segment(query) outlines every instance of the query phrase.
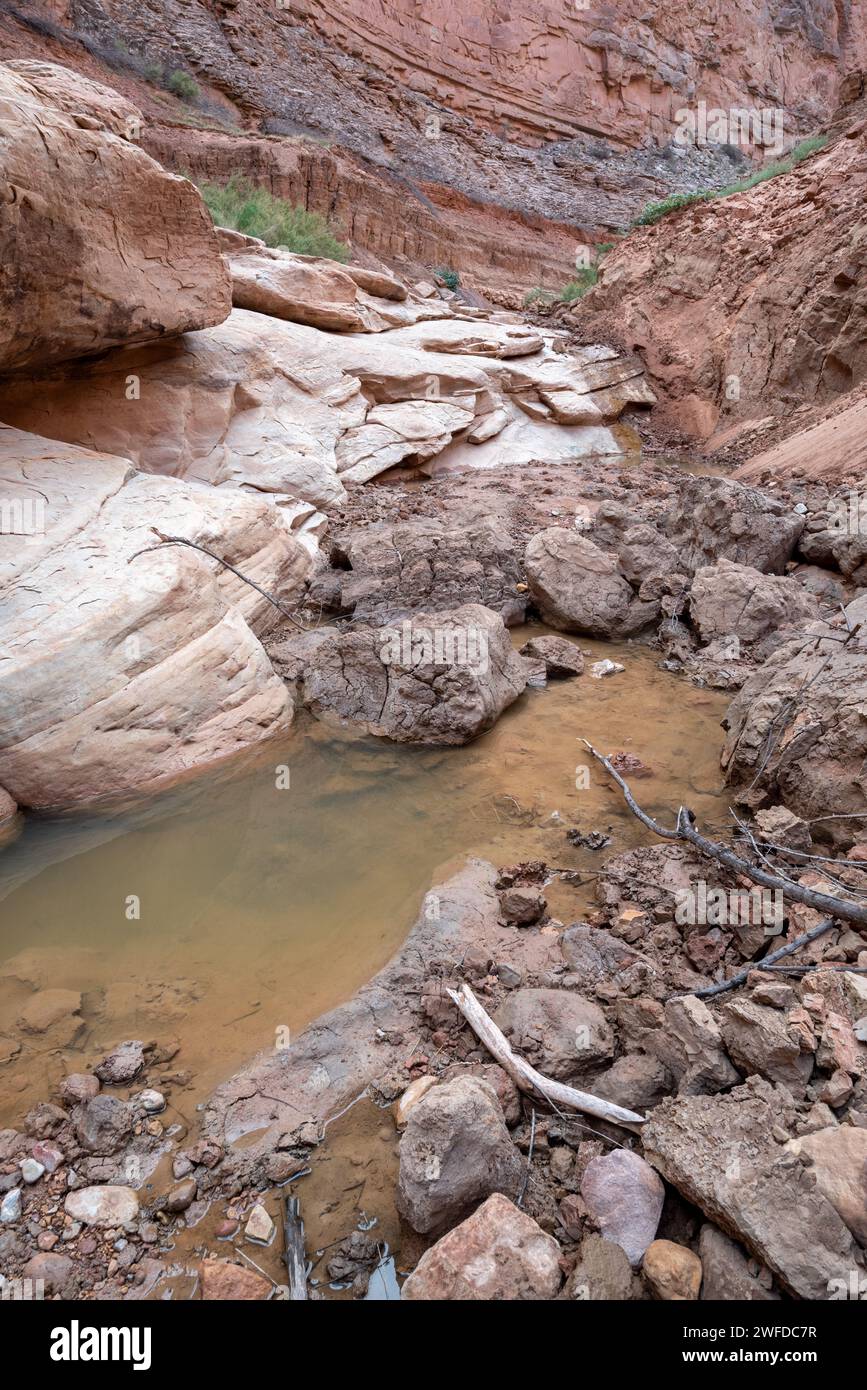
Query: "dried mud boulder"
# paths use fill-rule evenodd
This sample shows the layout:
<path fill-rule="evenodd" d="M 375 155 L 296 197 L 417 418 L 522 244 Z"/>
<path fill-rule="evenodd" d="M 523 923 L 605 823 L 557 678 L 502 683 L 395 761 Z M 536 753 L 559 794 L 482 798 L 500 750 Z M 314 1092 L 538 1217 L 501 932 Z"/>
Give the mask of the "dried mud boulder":
<path fill-rule="evenodd" d="M 717 564 L 699 569 L 694 577 L 689 600 L 691 619 L 703 644 L 730 636 L 753 648 L 760 647 L 763 656 L 785 641 L 786 629 L 804 626 L 819 616 L 819 602 L 792 577 L 763 574 L 754 568 L 722 559 Z"/>
<path fill-rule="evenodd" d="M 830 816 L 814 827 L 815 836 L 843 847 L 850 845 L 867 822 L 864 767 L 867 756 L 867 596 L 852 601 L 838 619 L 815 624 L 781 646 L 747 681 L 727 712 L 728 735 L 722 757 L 727 779 L 735 787 L 753 785 L 808 822 Z M 866 623 L 860 632 L 850 635 L 858 623 Z M 851 817 L 864 813 L 863 823 Z"/>
<path fill-rule="evenodd" d="M 358 627 L 346 632 L 329 632 L 316 646 L 301 679 L 303 700 L 316 716 L 341 721 L 363 732 L 401 742 L 444 745 L 464 744 L 491 727 L 502 712 L 523 693 L 530 667 L 514 649 L 500 616 L 480 605 L 466 605 L 454 610 L 421 614 L 388 628 Z"/>
<path fill-rule="evenodd" d="M 659 604 L 642 602 L 634 597 L 632 587 L 621 573 L 616 555 L 601 549 L 578 531 L 552 527 L 538 533 L 528 541 L 524 558 L 526 574 L 531 596 L 544 620 L 559 629 L 599 637 L 627 636 L 639 631 L 658 616 Z"/>
<path fill-rule="evenodd" d="M 768 573 L 781 573 L 792 554 L 804 526 L 804 517 L 792 510 L 781 500 L 732 480 L 721 478 L 691 477 L 686 479 L 666 525 L 666 535 L 678 552 L 679 568 L 691 573 L 724 559 Z"/>

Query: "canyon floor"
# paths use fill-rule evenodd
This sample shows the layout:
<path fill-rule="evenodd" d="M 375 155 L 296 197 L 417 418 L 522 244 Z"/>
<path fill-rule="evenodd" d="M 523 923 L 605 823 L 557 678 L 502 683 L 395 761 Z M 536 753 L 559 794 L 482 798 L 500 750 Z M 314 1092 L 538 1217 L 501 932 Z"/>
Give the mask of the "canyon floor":
<path fill-rule="evenodd" d="M 336 64 L 358 96 L 359 129 L 336 151 L 258 125 L 273 116 L 268 64 L 243 67 L 213 121 L 184 125 L 129 61 L 107 87 L 105 55 L 53 19 L 35 30 L 12 9 L 0 16 L 0 150 L 6 193 L 0 205 L 0 586 L 0 1278 L 63 1300 L 838 1300 L 863 1287 L 867 1241 L 867 705 L 867 524 L 863 525 L 867 119 L 858 82 L 826 102 L 822 142 L 779 176 L 614 237 L 591 291 L 571 303 L 525 292 L 568 279 L 577 228 L 552 193 L 570 161 L 556 141 L 544 211 L 530 196 L 543 155 L 526 156 L 526 188 L 478 204 L 477 185 L 497 131 L 456 117 L 467 174 L 428 170 L 426 218 L 398 211 L 391 158 L 422 186 L 403 108 L 393 110 L 379 201 L 364 121 L 379 107 L 347 57 Z M 355 206 L 347 261 L 297 254 L 213 222 L 193 181 L 227 176 L 243 147 L 242 171 L 299 202 Z M 593 245 L 651 194 L 723 183 L 725 154 L 700 152 L 678 174 L 645 147 L 620 156 L 638 183 L 587 203 Z M 305 40 L 305 82 L 329 72 L 320 38 Z M 286 1265 L 296 1199 L 305 1225 L 303 1260 Z M 443 272 L 450 238 L 464 260 L 453 288 Z M 562 129 L 574 163 L 591 134 Z M 498 265 L 493 244 L 521 225 Z"/>

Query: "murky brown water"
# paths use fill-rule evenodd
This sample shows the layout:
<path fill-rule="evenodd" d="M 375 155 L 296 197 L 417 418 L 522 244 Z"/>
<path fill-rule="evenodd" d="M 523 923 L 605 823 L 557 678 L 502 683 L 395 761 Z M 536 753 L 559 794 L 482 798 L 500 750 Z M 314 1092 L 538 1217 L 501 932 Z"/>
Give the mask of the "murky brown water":
<path fill-rule="evenodd" d="M 242 1062 L 344 999 L 381 967 L 405 936 L 424 894 L 448 860 L 474 852 L 502 864 L 540 856 L 553 865 L 598 869 L 601 857 L 649 840 L 595 766 L 587 790 L 576 790 L 576 765 L 589 762 L 579 741 L 584 735 L 605 751 L 632 750 L 655 771 L 638 784 L 644 805 L 661 813 L 687 799 L 708 826 L 727 817 L 717 766 L 726 696 L 697 689 L 656 667 L 657 655 L 642 648 L 584 641 L 583 649 L 624 662 L 626 673 L 600 681 L 585 676 L 528 692 L 485 737 L 466 748 L 443 750 L 397 747 L 376 740 L 344 741 L 300 718 L 284 745 L 271 745 L 259 761 L 168 794 L 138 812 L 108 817 L 29 822 L 21 838 L 0 854 L 0 1033 L 21 1051 L 0 1066 L 0 1123 L 11 1123 L 70 1070 L 83 1070 L 123 1037 L 178 1041 L 182 1046 L 172 1066 L 192 1072 L 190 1087 L 172 1098 L 187 1113 Z M 15 1022 L 34 987 L 80 990 L 85 1028 L 70 1046 L 53 1046 L 52 1035 L 24 1034 Z M 611 832 L 612 844 L 601 856 L 569 845 L 564 830 L 575 825 Z M 289 788 L 278 788 L 276 767 L 289 766 Z M 12 1049 L 0 1038 L 0 1059 Z"/>

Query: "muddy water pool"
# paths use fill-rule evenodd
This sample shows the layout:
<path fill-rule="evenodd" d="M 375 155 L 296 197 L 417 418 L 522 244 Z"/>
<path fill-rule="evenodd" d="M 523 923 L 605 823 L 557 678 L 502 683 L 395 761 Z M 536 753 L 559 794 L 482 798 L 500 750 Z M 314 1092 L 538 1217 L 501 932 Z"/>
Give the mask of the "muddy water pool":
<path fill-rule="evenodd" d="M 399 747 L 377 740 L 353 741 L 300 717 L 284 743 L 271 744 L 253 760 L 165 794 L 142 808 L 112 815 L 29 820 L 21 836 L 0 854 L 0 1125 L 13 1123 L 69 1070 L 85 1070 L 118 1040 L 135 1037 L 180 1045 L 170 1070 L 188 1073 L 172 1090 L 172 1108 L 188 1123 L 209 1091 L 256 1051 L 278 1045 L 371 977 L 401 943 L 438 872 L 471 852 L 504 864 L 533 858 L 588 871 L 587 890 L 559 887 L 548 894 L 552 913 L 570 922 L 590 900 L 593 874 L 606 856 L 649 840 L 600 770 L 590 766 L 588 787 L 576 787 L 576 768 L 590 761 L 579 741 L 585 736 L 604 751 L 635 752 L 653 771 L 636 786 L 644 805 L 662 815 L 685 799 L 710 827 L 728 818 L 718 763 L 726 696 L 694 687 L 657 667 L 658 655 L 640 646 L 584 641 L 589 668 L 581 678 L 527 691 L 489 733 L 468 747 L 442 750 Z M 80 1017 L 63 1017 L 45 1033 L 26 1032 L 16 1021 L 36 988 L 80 991 Z M 564 831 L 572 826 L 611 834 L 611 844 L 599 854 L 570 845 Z M 590 661 L 604 656 L 623 662 L 626 672 L 600 681 L 589 676 Z M 540 628 L 515 631 L 516 645 Z"/>

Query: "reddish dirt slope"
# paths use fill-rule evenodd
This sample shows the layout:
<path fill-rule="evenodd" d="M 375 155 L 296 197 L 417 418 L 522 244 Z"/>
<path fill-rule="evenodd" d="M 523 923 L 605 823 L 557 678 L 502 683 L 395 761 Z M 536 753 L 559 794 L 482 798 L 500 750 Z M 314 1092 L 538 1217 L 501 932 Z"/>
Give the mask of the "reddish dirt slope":
<path fill-rule="evenodd" d="M 867 119 L 860 111 L 841 136 L 793 170 L 744 193 L 694 206 L 633 233 L 604 259 L 598 286 L 576 307 L 571 319 L 583 335 L 612 338 L 640 351 L 661 397 L 660 422 L 703 442 L 708 451 L 735 444 L 760 423 L 780 436 L 782 421 L 798 429 L 820 417 L 867 378 Z"/>

